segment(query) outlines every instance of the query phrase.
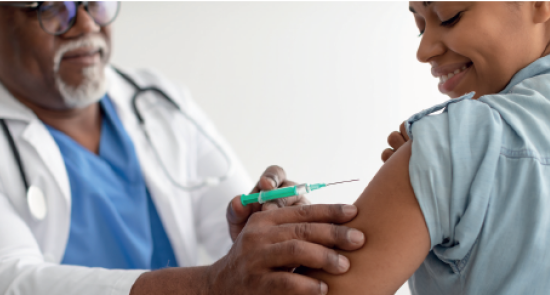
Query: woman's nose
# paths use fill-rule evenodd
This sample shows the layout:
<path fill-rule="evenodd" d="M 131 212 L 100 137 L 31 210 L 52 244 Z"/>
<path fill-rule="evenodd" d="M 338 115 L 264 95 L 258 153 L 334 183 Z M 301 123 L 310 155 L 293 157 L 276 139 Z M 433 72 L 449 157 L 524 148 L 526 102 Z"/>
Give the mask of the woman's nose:
<path fill-rule="evenodd" d="M 446 48 L 440 37 L 438 36 L 437 32 L 425 30 L 418 48 L 417 53 L 417 58 L 420 62 L 425 63 L 429 62 L 433 57 L 439 56 L 443 54 L 446 50 Z"/>

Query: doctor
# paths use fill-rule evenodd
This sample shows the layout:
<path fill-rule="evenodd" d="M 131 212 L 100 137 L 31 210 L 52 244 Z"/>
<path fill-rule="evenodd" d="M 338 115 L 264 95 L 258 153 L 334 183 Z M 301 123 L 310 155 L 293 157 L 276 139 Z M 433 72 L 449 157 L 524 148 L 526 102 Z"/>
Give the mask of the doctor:
<path fill-rule="evenodd" d="M 344 273 L 349 267 L 349 261 L 329 248 L 336 247 L 347 250 L 361 248 L 365 236 L 357 230 L 330 224 L 347 222 L 355 217 L 357 210 L 353 205 L 324 205 L 286 206 L 282 203 L 243 207 L 235 196 L 248 190 L 252 185 L 242 168 L 209 121 L 184 91 L 151 71 L 118 71 L 108 65 L 111 50 L 110 25 L 118 13 L 119 4 L 115 2 L 11 2 L 0 4 L 0 195 L 0 294 L 327 294 L 326 283 L 287 271 L 300 265 L 323 269 L 332 273 Z M 272 166 L 267 169 L 254 188 L 254 192 L 291 184 L 280 167 Z M 219 260 L 211 266 L 196 267 L 198 244 Z M 286 205 L 305 204 L 308 200 L 297 198 L 288 201 Z M 143 92 L 137 90 L 154 85 L 155 90 Z"/>

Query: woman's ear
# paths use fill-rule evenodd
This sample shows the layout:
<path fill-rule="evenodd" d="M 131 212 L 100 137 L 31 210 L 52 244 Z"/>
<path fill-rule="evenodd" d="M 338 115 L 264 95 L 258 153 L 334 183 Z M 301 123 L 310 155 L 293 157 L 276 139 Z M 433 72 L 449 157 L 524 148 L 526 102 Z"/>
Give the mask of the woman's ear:
<path fill-rule="evenodd" d="M 550 2 L 542 1 L 537 1 L 535 2 L 534 3 L 534 16 L 533 21 L 536 23 L 544 23 L 550 20 Z"/>

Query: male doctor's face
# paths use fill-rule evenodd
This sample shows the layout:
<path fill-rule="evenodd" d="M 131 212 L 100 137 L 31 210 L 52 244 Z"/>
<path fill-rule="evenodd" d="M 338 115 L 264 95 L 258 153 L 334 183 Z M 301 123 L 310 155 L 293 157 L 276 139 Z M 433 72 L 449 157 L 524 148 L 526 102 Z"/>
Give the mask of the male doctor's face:
<path fill-rule="evenodd" d="M 106 93 L 106 80 L 104 71 L 110 57 L 111 41 L 111 30 L 110 26 L 99 27 L 81 5 L 78 9 L 75 25 L 65 33 L 57 36 L 52 35 L 46 32 L 41 28 L 37 15 L 37 11 L 28 8 L 0 7 L 0 81 L 16 98 L 26 104 L 31 103 L 41 108 L 55 110 L 63 110 L 85 107 L 99 100 Z"/>

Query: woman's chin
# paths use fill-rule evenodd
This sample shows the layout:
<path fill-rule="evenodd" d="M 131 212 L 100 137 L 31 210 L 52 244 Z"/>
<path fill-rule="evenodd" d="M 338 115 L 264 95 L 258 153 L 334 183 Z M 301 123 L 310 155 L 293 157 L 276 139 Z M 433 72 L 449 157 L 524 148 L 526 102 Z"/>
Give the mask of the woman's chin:
<path fill-rule="evenodd" d="M 455 89 L 455 90 L 451 92 L 446 94 L 447 95 L 452 99 L 458 98 L 463 96 L 473 91 L 475 92 L 474 99 L 476 99 L 481 95 L 478 95 L 479 92 L 474 89 L 469 87 L 466 87 L 462 88 L 462 87 L 459 89 Z"/>

